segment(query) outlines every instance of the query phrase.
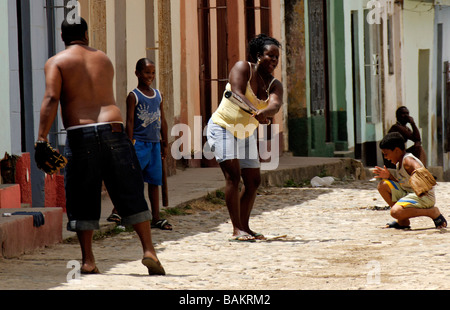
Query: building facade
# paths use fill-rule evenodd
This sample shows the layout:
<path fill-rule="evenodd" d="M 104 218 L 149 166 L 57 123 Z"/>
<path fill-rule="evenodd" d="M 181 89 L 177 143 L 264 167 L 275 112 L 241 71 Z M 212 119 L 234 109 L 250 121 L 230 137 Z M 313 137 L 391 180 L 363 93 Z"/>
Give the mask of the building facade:
<path fill-rule="evenodd" d="M 137 59 L 147 57 L 155 61 L 157 69 L 156 87 L 164 94 L 166 116 L 171 129 L 170 142 L 174 144 L 182 135 L 175 125 L 186 124 L 190 137 L 180 150 L 185 164 L 201 168 L 216 164 L 203 156 L 204 129 L 212 113 L 217 109 L 232 66 L 239 60 L 248 60 L 247 42 L 257 34 L 265 33 L 278 39 L 282 44 L 282 58 L 275 74 L 285 87 L 285 103 L 274 121 L 279 127 L 279 152 L 290 151 L 296 156 L 344 156 L 359 159 L 367 166 L 381 165 L 383 160 L 377 145 L 395 121 L 395 111 L 400 106 L 407 105 L 421 132 L 423 146 L 428 154 L 428 166 L 441 166 L 446 174 L 450 174 L 450 90 L 450 0 L 429 1 L 411 0 L 159 0 L 0 0 L 0 89 L 4 95 L 0 99 L 0 113 L 5 116 L 0 124 L 0 152 L 14 154 L 29 152 L 32 158 L 39 119 L 39 111 L 45 87 L 43 69 L 47 59 L 64 48 L 59 27 L 64 18 L 81 16 L 88 21 L 91 46 L 105 52 L 112 61 L 116 72 L 114 86 L 117 103 L 125 116 L 127 94 L 138 85 L 134 70 Z M 33 206 L 41 206 L 44 200 L 44 177 L 32 161 L 30 174 L 33 181 Z M 64 128 L 58 118 L 49 137 L 52 143 L 62 149 L 65 142 Z M 176 160 L 172 157 L 169 163 L 170 173 L 175 173 Z"/>
<path fill-rule="evenodd" d="M 428 152 L 428 166 L 442 166 L 444 171 L 449 171 L 448 140 L 448 95 L 447 91 L 448 71 L 447 61 L 450 57 L 448 45 L 449 1 L 391 0 L 293 0 L 285 1 L 286 11 L 285 17 L 287 60 L 289 147 L 296 156 L 346 156 L 360 159 L 366 167 L 384 164 L 377 144 L 396 121 L 395 112 L 398 107 L 407 105 L 421 132 L 423 148 Z"/>
<path fill-rule="evenodd" d="M 115 70 L 114 86 L 117 103 L 125 118 L 126 112 L 126 96 L 138 85 L 134 67 L 140 58 L 147 57 L 155 61 L 157 69 L 157 78 L 154 86 L 163 92 L 165 113 L 170 129 L 177 124 L 186 124 L 193 135 L 188 143 L 182 146 L 186 161 L 189 165 L 208 166 L 215 163 L 202 157 L 202 151 L 205 140 L 203 130 L 212 114 L 218 106 L 232 66 L 239 60 L 247 60 L 247 42 L 256 35 L 263 32 L 276 38 L 283 43 L 284 38 L 282 22 L 284 6 L 282 0 L 135 0 L 131 1 L 119 0 L 0 0 L 2 30 L 0 34 L 3 43 L 0 49 L 2 90 L 8 95 L 0 99 L 0 111 L 9 116 L 2 123 L 0 151 L 12 154 L 30 153 L 33 159 L 34 145 L 37 134 L 40 108 L 45 89 L 44 68 L 46 60 L 64 48 L 60 35 L 60 25 L 63 19 L 82 17 L 88 21 L 90 45 L 105 52 L 113 63 Z M 33 206 L 42 206 L 44 202 L 44 176 L 31 161 L 33 187 Z M 62 150 L 65 143 L 65 134 L 60 118 L 55 123 L 49 136 L 51 143 Z M 284 143 L 284 111 L 274 119 L 280 127 L 281 152 L 288 146 Z M 284 64 L 282 60 L 276 74 L 277 79 L 283 80 Z M 176 162 L 173 158 L 168 161 L 169 173 L 175 173 Z M 171 144 L 180 137 L 180 132 L 174 131 L 170 137 Z"/>
<path fill-rule="evenodd" d="M 46 60 L 63 47 L 61 40 L 58 40 L 60 31 L 56 25 L 62 22 L 63 14 L 55 15 L 55 9 L 64 5 L 63 1 L 39 0 L 35 1 L 13 0 L 0 0 L 2 19 L 2 43 L 0 50 L 2 57 L 0 75 L 2 88 L 4 94 L 0 100 L 0 108 L 2 112 L 0 152 L 17 155 L 29 152 L 34 159 L 34 144 L 36 139 L 39 121 L 40 107 L 45 90 L 44 67 Z M 34 206 L 44 206 L 45 201 L 44 186 L 44 175 L 33 163 L 28 174 L 32 181 L 32 197 Z M 60 144 L 58 135 L 60 125 L 58 120 L 52 128 L 51 139 L 55 145 Z"/>

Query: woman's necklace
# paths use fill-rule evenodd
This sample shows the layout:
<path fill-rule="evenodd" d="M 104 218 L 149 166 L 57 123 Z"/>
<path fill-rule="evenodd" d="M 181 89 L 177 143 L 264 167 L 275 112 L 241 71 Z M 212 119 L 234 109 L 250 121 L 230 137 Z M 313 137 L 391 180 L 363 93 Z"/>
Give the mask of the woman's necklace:
<path fill-rule="evenodd" d="M 270 90 L 267 85 L 265 81 L 261 75 L 258 70 L 258 69 L 257 67 L 256 71 L 259 77 L 262 81 L 264 85 L 264 89 L 267 95 L 268 98 L 270 95 Z"/>

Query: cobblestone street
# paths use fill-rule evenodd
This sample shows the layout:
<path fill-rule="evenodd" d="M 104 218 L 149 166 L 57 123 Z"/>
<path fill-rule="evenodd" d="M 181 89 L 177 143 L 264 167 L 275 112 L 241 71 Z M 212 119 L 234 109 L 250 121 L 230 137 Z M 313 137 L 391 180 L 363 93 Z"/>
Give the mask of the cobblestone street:
<path fill-rule="evenodd" d="M 446 245 L 448 241 L 448 230 L 436 230 L 430 218 L 412 219 L 412 230 L 402 231 L 382 228 L 391 218 L 376 190 L 376 183 L 367 181 L 349 182 L 336 182 L 328 188 L 264 188 L 260 190 L 251 221 L 252 229 L 271 237 L 281 237 L 275 240 L 252 242 L 230 242 L 231 227 L 225 205 L 209 206 L 198 204 L 192 214 L 169 217 L 175 229 L 171 232 L 152 230 L 158 255 L 168 274 L 164 277 L 149 277 L 140 262 L 141 250 L 139 241 L 133 232 L 123 232 L 113 237 L 103 238 L 95 242 L 94 249 L 101 275 L 82 276 L 78 281 L 66 281 L 73 269 L 69 261 L 80 260 L 81 256 L 77 242 L 61 244 L 14 259 L 0 261 L 0 289 L 106 290 L 321 290 L 450 289 L 450 284 L 447 280 L 450 273 L 450 256 Z M 437 205 L 448 219 L 450 193 L 450 183 L 439 183 L 437 190 Z"/>

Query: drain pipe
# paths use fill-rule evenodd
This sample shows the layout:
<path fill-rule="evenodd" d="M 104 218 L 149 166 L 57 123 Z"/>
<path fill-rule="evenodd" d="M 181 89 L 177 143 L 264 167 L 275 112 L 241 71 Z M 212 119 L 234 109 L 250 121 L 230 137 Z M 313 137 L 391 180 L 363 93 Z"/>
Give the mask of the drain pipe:
<path fill-rule="evenodd" d="M 47 36 L 48 40 L 47 44 L 48 48 L 48 58 L 50 58 L 56 54 L 55 37 L 56 39 L 55 30 L 55 5 L 54 0 L 46 0 L 46 4 L 47 26 Z M 49 142 L 55 147 L 59 148 L 58 137 L 58 120 L 56 119 L 52 125 L 49 136 Z"/>

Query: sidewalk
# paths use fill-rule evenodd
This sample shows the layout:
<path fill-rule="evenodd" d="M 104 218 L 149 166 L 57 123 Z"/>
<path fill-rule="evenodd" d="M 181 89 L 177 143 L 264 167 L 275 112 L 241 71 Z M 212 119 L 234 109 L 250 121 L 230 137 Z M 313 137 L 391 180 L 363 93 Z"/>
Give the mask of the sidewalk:
<path fill-rule="evenodd" d="M 262 171 L 262 186 L 283 186 L 287 180 L 298 182 L 309 180 L 315 176 L 324 175 L 340 178 L 353 176 L 358 179 L 365 179 L 363 165 L 355 160 L 348 158 L 327 158 L 305 157 L 296 157 L 285 155 L 280 158 L 280 162 L 278 168 L 272 171 Z M 193 200 L 201 198 L 208 194 L 224 187 L 224 178 L 220 168 L 187 168 L 184 170 L 177 169 L 176 175 L 168 177 L 168 186 L 169 208 L 179 206 Z M 100 223 L 101 230 L 106 231 L 115 227 L 115 223 L 109 223 L 106 219 L 110 214 L 113 208 L 112 202 L 106 194 L 102 201 L 102 211 Z M 67 217 L 65 213 L 63 216 L 63 240 L 70 238 L 76 237 L 75 233 L 67 231 L 66 227 L 67 223 Z"/>

